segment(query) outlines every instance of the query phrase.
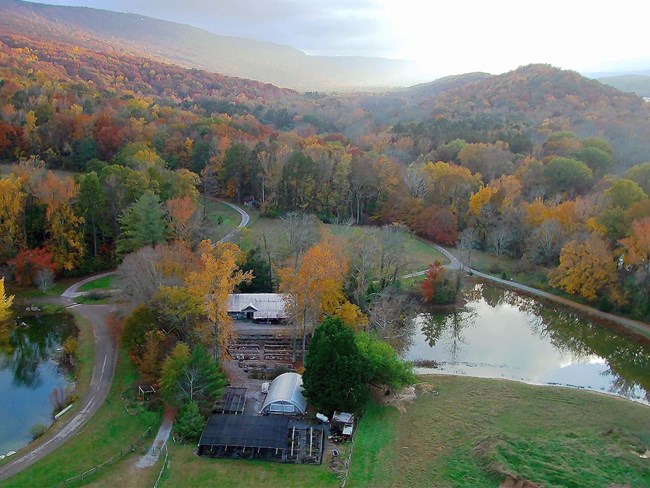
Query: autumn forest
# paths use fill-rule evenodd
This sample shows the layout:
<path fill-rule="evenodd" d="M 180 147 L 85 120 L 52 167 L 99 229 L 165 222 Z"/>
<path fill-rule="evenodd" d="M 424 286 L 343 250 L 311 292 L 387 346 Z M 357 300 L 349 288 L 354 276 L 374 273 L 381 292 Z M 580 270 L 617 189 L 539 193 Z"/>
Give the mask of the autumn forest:
<path fill-rule="evenodd" d="M 514 261 L 540 287 L 571 295 L 598 307 L 647 321 L 650 317 L 650 105 L 638 97 L 546 65 L 532 65 L 498 76 L 472 74 L 382 94 L 350 94 L 300 93 L 257 82 L 186 69 L 124 54 L 100 53 L 65 44 L 4 33 L 0 37 L 0 159 L 7 164 L 0 182 L 0 258 L 12 281 L 18 285 L 115 268 L 130 252 L 165 241 L 193 249 L 207 236 L 201 233 L 201 194 L 250 203 L 274 219 L 293 211 L 316 216 L 321 222 L 404 226 L 419 236 L 463 251 L 480 250 Z M 365 297 L 351 294 L 335 300 L 364 308 Z M 202 287 L 199 276 L 185 278 L 187 287 Z M 208 259 L 205 249 L 192 259 Z"/>

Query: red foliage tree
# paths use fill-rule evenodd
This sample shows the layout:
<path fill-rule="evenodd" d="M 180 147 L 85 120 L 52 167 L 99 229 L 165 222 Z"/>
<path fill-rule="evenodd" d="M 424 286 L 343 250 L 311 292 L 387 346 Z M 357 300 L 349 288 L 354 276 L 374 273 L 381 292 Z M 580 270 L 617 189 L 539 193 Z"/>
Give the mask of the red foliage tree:
<path fill-rule="evenodd" d="M 7 262 L 12 268 L 14 280 L 20 286 L 28 286 L 33 283 L 38 272 L 47 268 L 54 273 L 55 267 L 52 254 L 46 247 L 31 249 L 21 251 L 14 259 Z"/>
<path fill-rule="evenodd" d="M 415 231 L 422 235 L 432 239 L 433 241 L 448 245 L 455 245 L 458 238 L 458 221 L 456 215 L 449 209 L 433 205 L 423 209 L 419 214 L 415 223 Z"/>
<path fill-rule="evenodd" d="M 445 270 L 439 261 L 436 260 L 425 273 L 425 278 L 421 285 L 421 293 L 425 303 L 430 303 L 435 296 L 438 285 L 444 281 Z"/>

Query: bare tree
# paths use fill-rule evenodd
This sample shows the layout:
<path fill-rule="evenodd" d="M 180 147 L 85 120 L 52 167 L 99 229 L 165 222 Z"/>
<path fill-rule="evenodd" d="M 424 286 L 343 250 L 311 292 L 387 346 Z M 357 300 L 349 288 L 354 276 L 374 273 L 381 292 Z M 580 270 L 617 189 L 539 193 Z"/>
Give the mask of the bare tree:
<path fill-rule="evenodd" d="M 506 225 L 502 224 L 489 232 L 487 241 L 490 247 L 498 259 L 509 247 L 513 240 L 513 233 Z"/>
<path fill-rule="evenodd" d="M 428 192 L 426 181 L 421 171 L 422 167 L 424 166 L 424 162 L 418 160 L 408 165 L 402 172 L 402 178 L 411 195 L 416 198 L 424 198 Z"/>
<path fill-rule="evenodd" d="M 349 249 L 350 261 L 350 286 L 355 301 L 364 311 L 366 308 L 366 296 L 369 286 L 373 279 L 377 279 L 378 264 L 377 258 L 380 254 L 380 246 L 376 235 L 371 233 L 359 231 L 355 233 L 350 241 Z"/>
<path fill-rule="evenodd" d="M 471 252 L 478 242 L 478 237 L 476 229 L 473 227 L 468 227 L 460 234 L 457 245 L 459 260 L 461 263 L 461 267 L 471 267 Z"/>
<path fill-rule="evenodd" d="M 527 241 L 527 253 L 531 260 L 534 262 L 548 265 L 556 261 L 560 253 L 562 245 L 561 230 L 560 224 L 554 219 L 548 219 L 543 222 L 534 228 Z"/>
<path fill-rule="evenodd" d="M 162 274 L 157 266 L 158 258 L 157 254 L 152 247 L 147 246 L 133 253 L 127 255 L 116 271 L 123 295 L 136 303 L 143 303 L 150 300 L 155 294 L 163 281 Z"/>
<path fill-rule="evenodd" d="M 35 276 L 35 281 L 38 287 L 41 292 L 45 293 L 53 286 L 54 282 L 54 273 L 51 269 L 47 268 L 43 268 L 38 271 Z"/>
<path fill-rule="evenodd" d="M 409 347 L 414 325 L 415 308 L 411 299 L 406 295 L 402 293 L 395 293 L 390 289 L 387 289 L 375 295 L 370 307 L 369 314 L 370 328 L 375 331 L 380 338 L 393 346 L 399 353 Z"/>
<path fill-rule="evenodd" d="M 286 214 L 281 218 L 285 232 L 289 254 L 294 256 L 294 266 L 297 267 L 301 256 L 312 246 L 319 240 L 319 227 L 320 221 L 314 216 L 293 211 Z"/>
<path fill-rule="evenodd" d="M 403 226 L 395 225 L 386 225 L 379 229 L 377 233 L 377 237 L 379 245 L 379 255 L 378 278 L 380 285 L 380 290 L 397 280 L 408 264 L 408 259 L 405 247 L 406 238 L 405 237 L 406 230 Z"/>

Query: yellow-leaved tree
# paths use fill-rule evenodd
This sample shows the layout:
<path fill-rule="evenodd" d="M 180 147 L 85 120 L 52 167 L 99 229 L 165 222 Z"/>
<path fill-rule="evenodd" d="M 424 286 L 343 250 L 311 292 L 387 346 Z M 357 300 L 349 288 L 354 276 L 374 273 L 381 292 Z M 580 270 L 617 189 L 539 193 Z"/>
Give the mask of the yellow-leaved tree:
<path fill-rule="evenodd" d="M 306 347 L 306 337 L 321 320 L 326 315 L 338 316 L 348 325 L 358 328 L 367 323 L 367 319 L 357 306 L 348 302 L 343 292 L 344 280 L 348 270 L 348 260 L 340 245 L 329 235 L 325 234 L 320 241 L 305 253 L 298 267 L 286 267 L 278 270 L 280 281 L 280 291 L 287 294 L 286 304 L 291 321 L 294 326 L 293 360 L 296 361 L 296 341 L 299 330 L 302 337 L 303 360 Z"/>
<path fill-rule="evenodd" d="M 72 270 L 81 260 L 85 251 L 81 226 L 84 221 L 83 217 L 76 215 L 73 206 L 73 201 L 78 193 L 78 186 L 70 177 L 60 178 L 49 170 L 46 175 L 35 185 L 34 192 L 39 202 L 47 206 L 46 211 L 48 242 L 48 246 L 53 255 L 53 261 L 58 269 Z"/>
<path fill-rule="evenodd" d="M 15 256 L 19 250 L 25 247 L 26 243 L 23 222 L 23 216 L 26 197 L 26 192 L 24 191 L 22 178 L 11 175 L 0 179 L 0 263 Z"/>
<path fill-rule="evenodd" d="M 549 273 L 550 282 L 552 286 L 558 287 L 571 294 L 579 295 L 589 300 L 594 301 L 599 298 L 604 298 L 615 304 L 620 305 L 625 303 L 625 296 L 621 293 L 617 278 L 616 257 L 611 251 L 607 242 L 595 234 L 591 234 L 585 241 L 573 240 L 567 243 L 562 249 L 560 256 L 560 264 L 556 269 Z"/>
<path fill-rule="evenodd" d="M 11 305 L 13 304 L 14 296 L 7 296 L 5 290 L 5 286 L 4 277 L 0 279 L 0 323 L 10 317 L 11 313 Z"/>
<path fill-rule="evenodd" d="M 192 295 L 202 300 L 208 323 L 197 331 L 202 341 L 208 345 L 212 345 L 215 362 L 219 357 L 219 351 L 224 349 L 235 334 L 230 318 L 227 313 L 228 299 L 234 288 L 240 283 L 250 281 L 254 277 L 251 271 L 244 273 L 239 269 L 239 265 L 244 259 L 244 254 L 237 245 L 230 243 L 218 243 L 214 246 L 210 240 L 204 240 L 199 245 L 198 250 L 200 257 L 199 270 L 188 273 L 185 279 L 185 286 Z"/>

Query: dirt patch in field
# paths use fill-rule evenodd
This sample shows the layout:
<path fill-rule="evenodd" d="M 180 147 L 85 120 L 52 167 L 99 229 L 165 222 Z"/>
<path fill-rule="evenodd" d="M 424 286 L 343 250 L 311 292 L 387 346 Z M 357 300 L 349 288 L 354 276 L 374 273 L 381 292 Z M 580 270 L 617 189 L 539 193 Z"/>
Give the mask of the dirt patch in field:
<path fill-rule="evenodd" d="M 371 387 L 371 394 L 374 401 L 379 404 L 396 407 L 401 413 L 406 413 L 406 404 L 414 402 L 417 396 L 415 387 L 411 386 L 396 391 L 384 386 L 385 387 Z"/>
<path fill-rule="evenodd" d="M 507 475 L 505 479 L 499 486 L 499 488 L 543 488 L 544 484 L 535 483 L 527 480 L 514 478 L 513 476 Z"/>

